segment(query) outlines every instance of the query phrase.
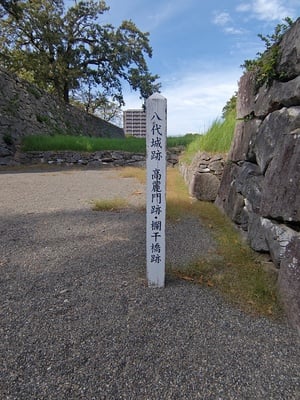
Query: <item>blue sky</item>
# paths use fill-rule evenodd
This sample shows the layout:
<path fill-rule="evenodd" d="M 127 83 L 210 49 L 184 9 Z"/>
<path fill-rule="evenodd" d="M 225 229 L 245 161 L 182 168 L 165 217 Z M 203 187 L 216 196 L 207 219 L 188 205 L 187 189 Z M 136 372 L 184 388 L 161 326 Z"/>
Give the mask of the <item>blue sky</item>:
<path fill-rule="evenodd" d="M 110 22 L 116 26 L 124 19 L 132 19 L 141 31 L 149 31 L 151 45 L 153 49 L 153 57 L 148 62 L 151 72 L 159 74 L 162 85 L 162 95 L 168 99 L 168 135 L 180 135 L 190 132 L 203 132 L 208 128 L 214 119 L 221 116 L 222 108 L 237 89 L 238 81 L 243 72 L 240 66 L 247 59 L 254 59 L 257 52 L 264 50 L 264 43 L 257 37 L 257 33 L 272 34 L 275 26 L 288 16 L 294 19 L 300 16 L 300 0 L 232 0 L 226 1 L 210 0 L 106 0 L 111 10 L 102 17 L 106 22 Z M 138 108 L 142 104 L 138 94 L 126 87 L 124 88 L 126 108 Z"/>
<path fill-rule="evenodd" d="M 220 117 L 224 106 L 237 89 L 238 81 L 244 70 L 239 66 L 247 59 L 256 58 L 256 52 L 264 50 L 264 44 L 256 34 L 261 33 L 265 35 L 273 33 L 274 27 L 287 16 L 296 19 L 300 16 L 300 0 L 174 0 L 107 0 L 106 3 L 111 9 L 103 15 L 103 22 L 109 22 L 116 26 L 124 19 L 132 19 L 140 30 L 149 32 L 151 45 L 153 49 L 153 57 L 147 62 L 151 72 L 159 75 L 162 86 L 161 94 L 167 98 L 168 106 L 168 135 L 180 135 L 190 132 L 204 132 L 216 118 Z M 126 108 L 139 108 L 142 103 L 137 92 L 133 92 L 126 86 L 124 89 Z"/>

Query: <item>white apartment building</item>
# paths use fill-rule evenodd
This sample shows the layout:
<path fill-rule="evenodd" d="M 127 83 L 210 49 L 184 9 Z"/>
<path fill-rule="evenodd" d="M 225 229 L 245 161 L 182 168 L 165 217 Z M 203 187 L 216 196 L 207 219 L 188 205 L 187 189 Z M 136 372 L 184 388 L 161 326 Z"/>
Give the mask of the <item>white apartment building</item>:
<path fill-rule="evenodd" d="M 125 134 L 130 135 L 137 137 L 146 137 L 146 112 L 142 109 L 128 109 L 123 112 L 123 129 Z"/>

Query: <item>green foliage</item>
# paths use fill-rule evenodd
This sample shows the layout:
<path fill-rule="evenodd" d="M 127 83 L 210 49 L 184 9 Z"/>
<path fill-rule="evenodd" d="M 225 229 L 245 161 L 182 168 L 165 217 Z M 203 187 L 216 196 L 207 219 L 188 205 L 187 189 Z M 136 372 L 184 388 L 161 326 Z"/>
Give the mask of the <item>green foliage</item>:
<path fill-rule="evenodd" d="M 38 100 L 42 97 L 42 92 L 36 87 L 32 85 L 28 85 L 27 90 L 27 91 L 31 94 Z"/>
<path fill-rule="evenodd" d="M 79 108 L 84 109 L 88 113 L 96 116 L 104 120 L 115 124 L 120 126 L 122 119 L 122 111 L 120 105 L 116 102 L 109 100 L 108 95 L 100 91 L 94 91 L 93 86 L 89 78 L 81 87 L 73 94 L 71 99 L 71 103 Z"/>
<path fill-rule="evenodd" d="M 16 93 L 14 97 L 10 98 L 5 105 L 4 110 L 7 113 L 13 116 L 17 116 L 18 114 L 18 110 L 20 101 L 18 93 Z"/>
<path fill-rule="evenodd" d="M 45 115 L 37 114 L 36 117 L 37 121 L 41 123 L 44 123 L 49 124 L 50 120 L 49 116 Z"/>
<path fill-rule="evenodd" d="M 99 19 L 109 8 L 104 1 L 96 1 L 92 0 L 74 2 L 73 6 L 66 9 L 63 0 L 50 1 L 46 0 L 21 0 L 17 1 L 0 1 L 0 28 L 1 32 L 0 45 L 0 64 L 9 70 L 34 83 L 39 87 L 54 93 L 67 102 L 71 91 L 76 92 L 88 79 L 93 87 L 101 87 L 101 93 L 123 105 L 122 86 L 122 81 L 126 80 L 134 90 L 139 90 L 142 98 L 146 98 L 154 92 L 159 90 L 160 86 L 156 81 L 159 76 L 150 74 L 145 57 L 152 57 L 152 49 L 149 43 L 149 33 L 141 32 L 132 21 L 123 21 L 120 26 L 116 28 L 111 25 L 99 23 Z"/>
<path fill-rule="evenodd" d="M 287 17 L 282 21 L 286 21 L 285 22 L 276 26 L 272 35 L 263 36 L 262 34 L 258 34 L 258 36 L 265 44 L 266 50 L 262 53 L 257 53 L 257 59 L 251 60 L 245 60 L 242 66 L 246 71 L 251 71 L 255 72 L 256 76 L 256 88 L 257 90 L 266 83 L 268 86 L 275 80 L 281 80 L 285 78 L 284 74 L 280 74 L 277 70 L 277 67 L 280 54 L 280 49 L 279 45 L 282 38 L 286 31 L 290 28 L 293 23 L 292 18 Z"/>
<path fill-rule="evenodd" d="M 3 139 L 4 143 L 8 145 L 12 145 L 13 143 L 13 139 L 11 135 L 12 134 L 7 134 L 9 133 L 3 135 Z"/>
<path fill-rule="evenodd" d="M 119 211 L 128 207 L 129 206 L 128 201 L 122 198 L 112 198 L 114 199 L 110 199 L 96 200 L 92 201 L 93 207 L 91 208 L 95 211 Z"/>
<path fill-rule="evenodd" d="M 237 97 L 237 93 L 235 93 L 227 102 L 225 106 L 223 107 L 222 112 L 222 118 L 225 119 L 228 117 L 230 117 L 230 115 L 233 111 L 234 114 L 236 111 Z"/>
<path fill-rule="evenodd" d="M 206 151 L 212 153 L 225 153 L 229 151 L 233 137 L 236 121 L 236 109 L 232 108 L 230 111 L 226 112 L 226 120 L 216 119 L 206 133 L 202 135 L 198 135 L 195 140 L 190 143 L 187 147 L 184 155 L 184 159 L 186 162 L 190 162 L 195 154 L 199 151 Z"/>
<path fill-rule="evenodd" d="M 192 133 L 181 136 L 171 137 L 173 136 L 167 137 L 167 147 L 171 148 L 172 147 L 185 147 L 187 146 L 197 138 L 198 134 L 190 134 Z"/>

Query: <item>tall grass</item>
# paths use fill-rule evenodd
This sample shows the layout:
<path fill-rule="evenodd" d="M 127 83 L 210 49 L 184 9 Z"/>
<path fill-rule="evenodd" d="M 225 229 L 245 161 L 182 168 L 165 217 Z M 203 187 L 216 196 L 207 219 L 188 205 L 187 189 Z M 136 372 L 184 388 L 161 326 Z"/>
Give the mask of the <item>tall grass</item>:
<path fill-rule="evenodd" d="M 225 120 L 220 119 L 216 119 L 206 133 L 202 135 L 198 135 L 187 147 L 185 153 L 184 160 L 189 162 L 198 151 L 206 151 L 212 153 L 226 153 L 229 151 L 233 137 L 236 121 L 236 114 L 234 110 L 228 114 Z"/>
<path fill-rule="evenodd" d="M 183 136 L 174 136 L 167 137 L 167 147 L 179 147 L 181 146 L 186 147 L 192 143 L 199 135 L 198 134 L 194 134 L 190 133 Z"/>

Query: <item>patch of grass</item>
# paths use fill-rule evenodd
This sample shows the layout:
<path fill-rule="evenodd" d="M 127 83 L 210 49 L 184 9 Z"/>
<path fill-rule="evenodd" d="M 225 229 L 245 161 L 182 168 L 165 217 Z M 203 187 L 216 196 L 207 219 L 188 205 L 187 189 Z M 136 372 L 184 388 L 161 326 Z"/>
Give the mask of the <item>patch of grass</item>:
<path fill-rule="evenodd" d="M 140 183 L 145 184 L 146 184 L 146 170 L 145 168 L 133 167 L 125 167 L 119 170 L 119 176 L 123 178 L 133 178 L 137 179 Z"/>
<path fill-rule="evenodd" d="M 172 221 L 176 221 L 187 215 L 192 215 L 197 218 L 209 229 L 217 244 L 217 250 L 215 254 L 208 254 L 207 257 L 175 270 L 171 270 L 177 277 L 216 288 L 231 302 L 248 312 L 277 318 L 281 316 L 281 310 L 280 303 L 277 297 L 276 274 L 266 270 L 258 256 L 242 239 L 230 220 L 212 203 L 196 201 L 190 198 L 183 180 L 177 169 L 168 169 L 167 198 L 167 218 Z"/>
<path fill-rule="evenodd" d="M 167 220 L 174 222 L 180 220 L 180 218 L 184 216 L 189 214 L 193 214 L 193 204 L 195 200 L 189 197 L 187 189 L 185 183 L 183 179 L 176 168 L 167 168 L 167 181 L 166 200 L 167 204 L 166 215 Z"/>
<path fill-rule="evenodd" d="M 21 146 L 23 151 L 61 151 L 65 150 L 86 152 L 105 151 L 125 151 L 144 154 L 146 153 L 146 139 L 129 136 L 125 138 L 99 138 L 84 136 L 79 136 L 65 135 L 60 132 L 56 132 L 55 127 L 52 135 L 47 136 L 41 135 L 34 135 L 23 137 Z M 179 137 L 167 137 L 167 147 L 176 147 L 181 146 L 185 147 L 194 140 L 197 135 L 189 134 Z M 47 117 L 38 115 L 37 118 L 40 122 L 47 122 Z"/>
<path fill-rule="evenodd" d="M 177 147 L 186 147 L 196 139 L 199 135 L 200 134 L 194 134 L 190 133 L 183 136 L 171 136 L 167 137 L 167 146 L 168 148 Z"/>
<path fill-rule="evenodd" d="M 83 136 L 74 136 L 58 134 L 50 136 L 35 135 L 24 137 L 22 143 L 22 151 L 56 151 L 65 150 L 87 152 L 91 152 L 103 150 L 116 150 L 140 153 L 145 153 L 146 149 L 145 140 L 132 137 L 127 139 L 111 138 L 99 138 Z"/>
<path fill-rule="evenodd" d="M 45 123 L 48 124 L 50 123 L 50 119 L 48 115 L 37 114 L 36 117 L 37 121 L 41 123 Z"/>
<path fill-rule="evenodd" d="M 13 139 L 11 135 L 12 134 L 7 133 L 3 135 L 3 139 L 4 143 L 8 145 L 12 145 L 13 143 Z"/>
<path fill-rule="evenodd" d="M 19 94 L 15 93 L 14 97 L 10 98 L 5 105 L 4 110 L 7 113 L 13 116 L 17 116 L 20 102 Z"/>
<path fill-rule="evenodd" d="M 42 92 L 36 87 L 32 85 L 28 85 L 27 87 L 27 91 L 31 94 L 38 100 L 42 97 Z"/>
<path fill-rule="evenodd" d="M 128 207 L 128 201 L 122 198 L 112 198 L 114 199 L 93 200 L 92 202 L 93 206 L 92 209 L 95 211 L 119 211 Z"/>
<path fill-rule="evenodd" d="M 233 137 L 236 121 L 236 114 L 235 109 L 228 113 L 225 120 L 220 119 L 216 119 L 208 130 L 205 134 L 196 136 L 195 140 L 188 145 L 182 158 L 183 161 L 187 162 L 191 162 L 194 155 L 199 151 L 206 151 L 210 153 L 226 153 L 229 151 Z"/>

